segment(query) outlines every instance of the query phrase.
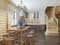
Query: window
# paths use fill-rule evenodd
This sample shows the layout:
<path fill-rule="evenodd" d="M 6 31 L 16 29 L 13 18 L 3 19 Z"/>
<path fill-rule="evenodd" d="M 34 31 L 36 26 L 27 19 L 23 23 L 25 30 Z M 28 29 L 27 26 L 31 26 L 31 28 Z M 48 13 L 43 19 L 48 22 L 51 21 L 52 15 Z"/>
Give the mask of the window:
<path fill-rule="evenodd" d="M 39 17 L 39 12 L 37 12 L 37 20 Z"/>
<path fill-rule="evenodd" d="M 34 20 L 36 17 L 36 15 L 34 11 Z"/>

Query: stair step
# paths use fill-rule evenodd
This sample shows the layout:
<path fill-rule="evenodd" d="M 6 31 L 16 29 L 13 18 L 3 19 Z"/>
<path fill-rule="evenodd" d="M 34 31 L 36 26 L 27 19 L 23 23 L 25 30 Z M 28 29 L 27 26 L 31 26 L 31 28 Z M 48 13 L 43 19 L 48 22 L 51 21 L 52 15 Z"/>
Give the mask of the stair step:
<path fill-rule="evenodd" d="M 54 36 L 58 36 L 58 33 L 48 33 L 49 35 Z"/>
<path fill-rule="evenodd" d="M 49 28 L 49 30 L 56 30 L 56 28 Z"/>
<path fill-rule="evenodd" d="M 48 28 L 56 28 L 56 26 L 48 26 Z"/>
<path fill-rule="evenodd" d="M 57 25 L 55 24 L 47 24 L 50 25 Z"/>

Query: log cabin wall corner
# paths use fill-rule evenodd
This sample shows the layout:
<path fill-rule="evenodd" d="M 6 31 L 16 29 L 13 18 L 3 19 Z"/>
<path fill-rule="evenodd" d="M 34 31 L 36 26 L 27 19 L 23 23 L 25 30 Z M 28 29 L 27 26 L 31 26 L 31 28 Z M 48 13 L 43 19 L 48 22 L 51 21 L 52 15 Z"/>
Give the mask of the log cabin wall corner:
<path fill-rule="evenodd" d="M 0 0 L 0 35 L 4 34 L 7 30 L 8 28 L 8 1 L 10 0 Z M 3 40 L 2 36 L 0 36 L 0 41 Z"/>

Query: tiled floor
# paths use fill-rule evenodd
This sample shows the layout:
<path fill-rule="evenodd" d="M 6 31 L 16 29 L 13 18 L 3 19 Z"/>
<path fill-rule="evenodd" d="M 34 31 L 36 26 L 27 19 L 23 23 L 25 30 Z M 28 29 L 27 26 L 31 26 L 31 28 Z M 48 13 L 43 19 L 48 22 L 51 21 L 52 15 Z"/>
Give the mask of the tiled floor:
<path fill-rule="evenodd" d="M 60 45 L 60 36 L 45 36 L 44 33 L 40 32 L 36 32 L 35 35 L 35 45 Z"/>

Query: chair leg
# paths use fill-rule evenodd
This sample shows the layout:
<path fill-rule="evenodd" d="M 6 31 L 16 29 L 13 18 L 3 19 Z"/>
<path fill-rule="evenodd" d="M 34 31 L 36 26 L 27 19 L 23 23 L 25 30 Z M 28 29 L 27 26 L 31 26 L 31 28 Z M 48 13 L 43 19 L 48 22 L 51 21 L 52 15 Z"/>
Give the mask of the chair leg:
<path fill-rule="evenodd" d="M 30 45 L 32 45 L 32 42 L 30 38 Z"/>
<path fill-rule="evenodd" d="M 5 42 L 5 45 L 12 45 L 11 42 Z"/>
<path fill-rule="evenodd" d="M 25 45 L 27 45 L 27 39 L 26 37 Z"/>
<path fill-rule="evenodd" d="M 7 45 L 7 42 L 5 42 L 5 45 Z"/>
<path fill-rule="evenodd" d="M 12 45 L 12 43 L 10 42 L 8 42 L 8 45 Z"/>
<path fill-rule="evenodd" d="M 16 44 L 16 40 L 14 40 L 14 45 Z"/>

